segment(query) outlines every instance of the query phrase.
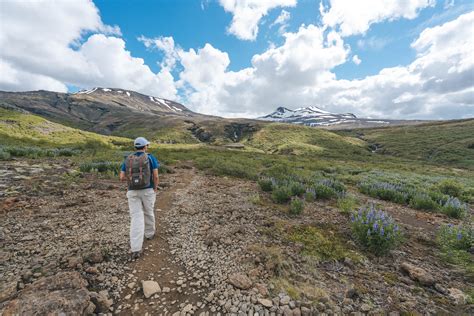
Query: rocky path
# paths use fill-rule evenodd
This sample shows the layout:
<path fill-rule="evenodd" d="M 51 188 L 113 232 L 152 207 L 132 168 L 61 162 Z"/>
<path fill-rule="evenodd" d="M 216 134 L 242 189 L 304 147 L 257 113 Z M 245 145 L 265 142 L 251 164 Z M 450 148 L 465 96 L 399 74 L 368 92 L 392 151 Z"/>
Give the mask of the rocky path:
<path fill-rule="evenodd" d="M 20 161 L 8 162 L 0 166 L 0 282 L 0 313 L 7 315 L 56 312 L 61 309 L 68 315 L 95 313 L 125 315 L 260 315 L 377 314 L 385 313 L 464 314 L 473 312 L 473 307 L 466 304 L 465 290 L 473 283 L 460 269 L 441 263 L 432 242 L 435 226 L 446 221 L 445 217 L 420 212 L 381 201 L 385 209 L 401 222 L 408 238 L 404 245 L 384 258 L 365 256 L 355 261 L 348 257 L 337 260 L 327 260 L 306 256 L 303 243 L 289 240 L 289 232 L 299 227 L 318 227 L 327 236 L 347 237 L 347 249 L 357 250 L 356 245 L 350 241 L 347 217 L 339 212 L 333 203 L 318 201 L 307 206 L 302 216 L 289 216 L 285 207 L 271 203 L 268 195 L 260 191 L 255 183 L 237 179 L 207 175 L 184 163 L 176 166 L 173 173 L 160 176 L 163 185 L 158 194 L 156 207 L 157 233 L 154 239 L 144 243 L 144 255 L 136 261 L 129 261 L 129 218 L 124 186 L 116 180 L 89 175 L 81 178 L 74 175 L 73 166 L 67 160 L 45 161 Z"/>

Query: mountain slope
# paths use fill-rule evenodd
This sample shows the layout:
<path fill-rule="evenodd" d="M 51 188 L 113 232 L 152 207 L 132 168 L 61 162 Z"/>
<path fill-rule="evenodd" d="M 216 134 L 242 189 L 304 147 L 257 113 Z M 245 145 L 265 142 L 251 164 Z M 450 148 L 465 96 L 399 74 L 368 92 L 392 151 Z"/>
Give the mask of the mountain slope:
<path fill-rule="evenodd" d="M 49 120 L 65 125 L 102 134 L 122 136 L 131 138 L 142 135 L 158 142 L 168 142 L 191 143 L 220 141 L 238 141 L 250 131 L 257 130 L 260 122 L 253 120 L 238 119 L 234 120 L 225 119 L 218 117 L 200 114 L 191 111 L 183 105 L 176 102 L 127 90 L 107 88 L 94 88 L 73 94 L 68 94 L 44 91 L 22 92 L 0 92 L 0 107 L 24 111 L 41 116 Z"/>
<path fill-rule="evenodd" d="M 292 110 L 285 107 L 279 107 L 273 112 L 265 116 L 258 118 L 261 120 L 278 122 L 296 124 L 314 127 L 324 127 L 343 128 L 366 127 L 393 125 L 408 124 L 419 123 L 420 121 L 389 120 L 385 119 L 381 120 L 364 118 L 359 118 L 351 113 L 347 113 L 337 114 L 326 111 L 314 106 L 309 106 Z"/>
<path fill-rule="evenodd" d="M 106 145 L 121 144 L 131 145 L 131 140 L 119 137 L 101 135 L 69 127 L 49 121 L 43 118 L 38 116 L 0 108 L 0 137 L 2 145 L 21 146 L 30 145 L 52 147 L 79 146 L 90 143 L 94 143 Z"/>
<path fill-rule="evenodd" d="M 374 153 L 409 159 L 422 160 L 432 163 L 448 165 L 473 169 L 474 167 L 474 119 L 463 120 L 433 122 L 412 126 L 397 126 L 381 128 L 357 129 L 349 131 L 342 131 L 336 132 L 342 136 L 351 136 L 356 137 L 367 142 Z"/>

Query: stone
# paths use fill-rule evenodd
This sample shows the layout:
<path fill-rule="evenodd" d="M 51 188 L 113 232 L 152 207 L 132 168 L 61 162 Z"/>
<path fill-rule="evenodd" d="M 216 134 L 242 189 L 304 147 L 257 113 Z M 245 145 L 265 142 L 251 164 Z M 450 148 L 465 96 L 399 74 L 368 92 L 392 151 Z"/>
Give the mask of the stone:
<path fill-rule="evenodd" d="M 260 304 L 265 307 L 269 308 L 273 306 L 273 302 L 271 300 L 262 298 L 258 298 L 257 300 L 259 304 Z"/>
<path fill-rule="evenodd" d="M 86 257 L 88 262 L 93 263 L 99 263 L 103 262 L 104 259 L 101 251 L 99 250 L 101 249 L 96 249 L 92 251 Z"/>
<path fill-rule="evenodd" d="M 17 282 L 15 281 L 16 282 L 11 282 L 7 284 L 4 285 L 0 290 L 0 303 L 1 303 L 8 300 L 14 296 L 16 294 L 17 290 Z"/>
<path fill-rule="evenodd" d="M 228 276 L 228 283 L 232 284 L 235 287 L 240 289 L 245 290 L 249 289 L 252 285 L 252 281 L 245 275 L 240 273 L 235 273 Z"/>
<path fill-rule="evenodd" d="M 101 291 L 100 293 L 90 292 L 91 300 L 94 304 L 96 306 L 95 311 L 97 313 L 105 313 L 109 312 L 110 306 L 111 308 L 113 304 L 113 300 L 109 299 L 107 295 L 103 292 Z"/>
<path fill-rule="evenodd" d="M 370 311 L 372 309 L 371 306 L 365 303 L 361 305 L 361 311 L 366 312 Z"/>
<path fill-rule="evenodd" d="M 269 294 L 269 292 L 267 288 L 264 284 L 258 283 L 257 284 L 256 282 L 255 287 L 258 291 L 263 297 L 267 297 Z"/>
<path fill-rule="evenodd" d="M 132 282 L 128 283 L 127 287 L 131 289 L 133 289 L 135 287 L 136 283 L 135 282 Z"/>
<path fill-rule="evenodd" d="M 142 281 L 142 285 L 143 291 L 145 298 L 148 298 L 152 296 L 153 294 L 162 292 L 161 291 L 161 289 L 157 281 Z"/>
<path fill-rule="evenodd" d="M 468 298 L 469 297 L 460 290 L 455 288 L 450 288 L 449 290 L 448 288 L 449 296 L 455 305 L 462 305 L 466 304 Z"/>
<path fill-rule="evenodd" d="M 284 296 L 280 298 L 280 305 L 288 305 L 291 299 L 288 295 L 284 295 Z"/>
<path fill-rule="evenodd" d="M 74 256 L 76 257 L 72 257 L 68 258 L 68 267 L 72 269 L 77 267 L 77 266 L 82 264 L 83 262 L 83 258 L 79 256 Z"/>
<path fill-rule="evenodd" d="M 91 266 L 87 268 L 86 271 L 87 273 L 94 274 L 99 274 L 99 272 L 97 268 L 93 266 Z"/>
<path fill-rule="evenodd" d="M 168 287 L 163 287 L 162 292 L 164 293 L 168 293 L 172 290 Z"/>
<path fill-rule="evenodd" d="M 19 293 L 18 297 L 10 301 L 3 312 L 4 316 L 15 315 L 54 315 L 63 314 L 67 315 L 88 314 L 94 304 L 90 305 L 90 294 L 86 287 L 87 283 L 78 272 L 61 272 L 52 276 L 42 278 L 27 286 Z"/>
<path fill-rule="evenodd" d="M 421 284 L 426 286 L 430 286 L 435 284 L 435 279 L 425 270 L 421 268 L 411 264 L 407 262 L 403 262 L 401 265 L 401 269 L 407 273 L 408 273 L 409 277 L 414 280 L 419 282 Z"/>
<path fill-rule="evenodd" d="M 311 310 L 308 308 L 303 306 L 302 308 L 301 306 L 301 315 L 303 316 L 307 316 L 311 315 Z"/>

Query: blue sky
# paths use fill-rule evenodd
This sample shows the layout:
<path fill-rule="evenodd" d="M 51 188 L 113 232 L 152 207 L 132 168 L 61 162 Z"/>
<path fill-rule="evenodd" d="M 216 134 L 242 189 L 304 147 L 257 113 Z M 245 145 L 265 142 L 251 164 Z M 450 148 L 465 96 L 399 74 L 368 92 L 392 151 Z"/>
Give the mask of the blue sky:
<path fill-rule="evenodd" d="M 352 112 L 359 116 L 401 118 L 456 118 L 473 116 L 474 77 L 472 61 L 474 2 L 463 0 L 276 0 L 270 1 L 248 0 L 134 0 L 95 0 L 22 2 L 7 0 L 0 2 L 0 44 L 4 49 L 0 51 L 0 89 L 15 91 L 42 89 L 64 92 L 99 86 L 119 87 L 179 101 L 196 111 L 232 117 L 253 117 L 268 113 L 278 106 L 293 108 L 312 105 L 336 112 Z"/>
<path fill-rule="evenodd" d="M 300 0 L 295 7 L 273 9 L 262 19 L 260 31 L 255 41 L 243 41 L 228 33 L 225 28 L 231 23 L 232 15 L 224 11 L 217 1 L 159 0 L 155 1 L 143 0 L 135 0 L 132 7 L 129 0 L 95 0 L 94 2 L 99 9 L 104 23 L 119 26 L 129 49 L 135 56 L 144 58 L 146 62 L 155 72 L 159 70 L 158 61 L 163 57 L 160 52 L 148 50 L 136 39 L 142 35 L 149 37 L 170 36 L 184 49 L 203 47 L 206 43 L 210 43 L 215 47 L 228 53 L 231 61 L 228 69 L 236 71 L 250 66 L 252 55 L 265 51 L 271 43 L 280 44 L 284 41 L 276 26 L 270 27 L 283 9 L 291 13 L 287 31 L 296 32 L 301 24 L 314 24 L 320 22 L 319 1 L 311 0 Z M 407 64 L 415 58 L 416 52 L 409 46 L 422 30 L 419 25 L 434 26 L 430 19 L 438 16 L 435 22 L 439 24 L 467 12 L 474 10 L 474 1 L 456 1 L 455 5 L 445 8 L 446 2 L 438 1 L 435 6 L 421 10 L 417 18 L 411 20 L 401 19 L 373 25 L 366 34 L 353 36 L 347 39 L 353 53 L 359 56 L 363 61 L 359 66 L 349 62 L 334 69 L 338 78 L 350 79 L 359 78 L 374 74 L 384 68 Z M 361 40 L 371 40 L 373 46 L 360 48 L 357 44 Z"/>

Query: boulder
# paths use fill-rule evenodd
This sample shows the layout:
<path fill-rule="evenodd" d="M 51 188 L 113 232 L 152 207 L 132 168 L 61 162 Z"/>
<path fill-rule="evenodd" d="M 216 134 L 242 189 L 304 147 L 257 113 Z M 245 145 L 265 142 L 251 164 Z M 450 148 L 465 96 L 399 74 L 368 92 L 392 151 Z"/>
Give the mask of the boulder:
<path fill-rule="evenodd" d="M 90 292 L 86 289 L 87 283 L 78 272 L 61 272 L 53 276 L 42 278 L 24 288 L 15 299 L 10 301 L 6 307 L 3 315 L 58 315 L 62 314 L 71 315 L 82 315 L 94 312 L 95 307 L 90 301 Z"/>
<path fill-rule="evenodd" d="M 430 273 L 423 269 L 407 262 L 403 262 L 401 265 L 401 269 L 407 273 L 408 273 L 409 277 L 414 280 L 419 282 L 421 284 L 427 286 L 431 286 L 435 284 L 435 280 Z"/>
<path fill-rule="evenodd" d="M 162 292 L 161 291 L 161 289 L 159 285 L 156 281 L 142 281 L 142 285 L 143 291 L 145 298 L 148 298 L 152 296 L 153 294 Z"/>
<path fill-rule="evenodd" d="M 249 289 L 252 285 L 252 281 L 245 275 L 240 273 L 235 273 L 228 276 L 228 282 L 235 287 L 239 288 L 240 289 L 245 290 Z"/>

